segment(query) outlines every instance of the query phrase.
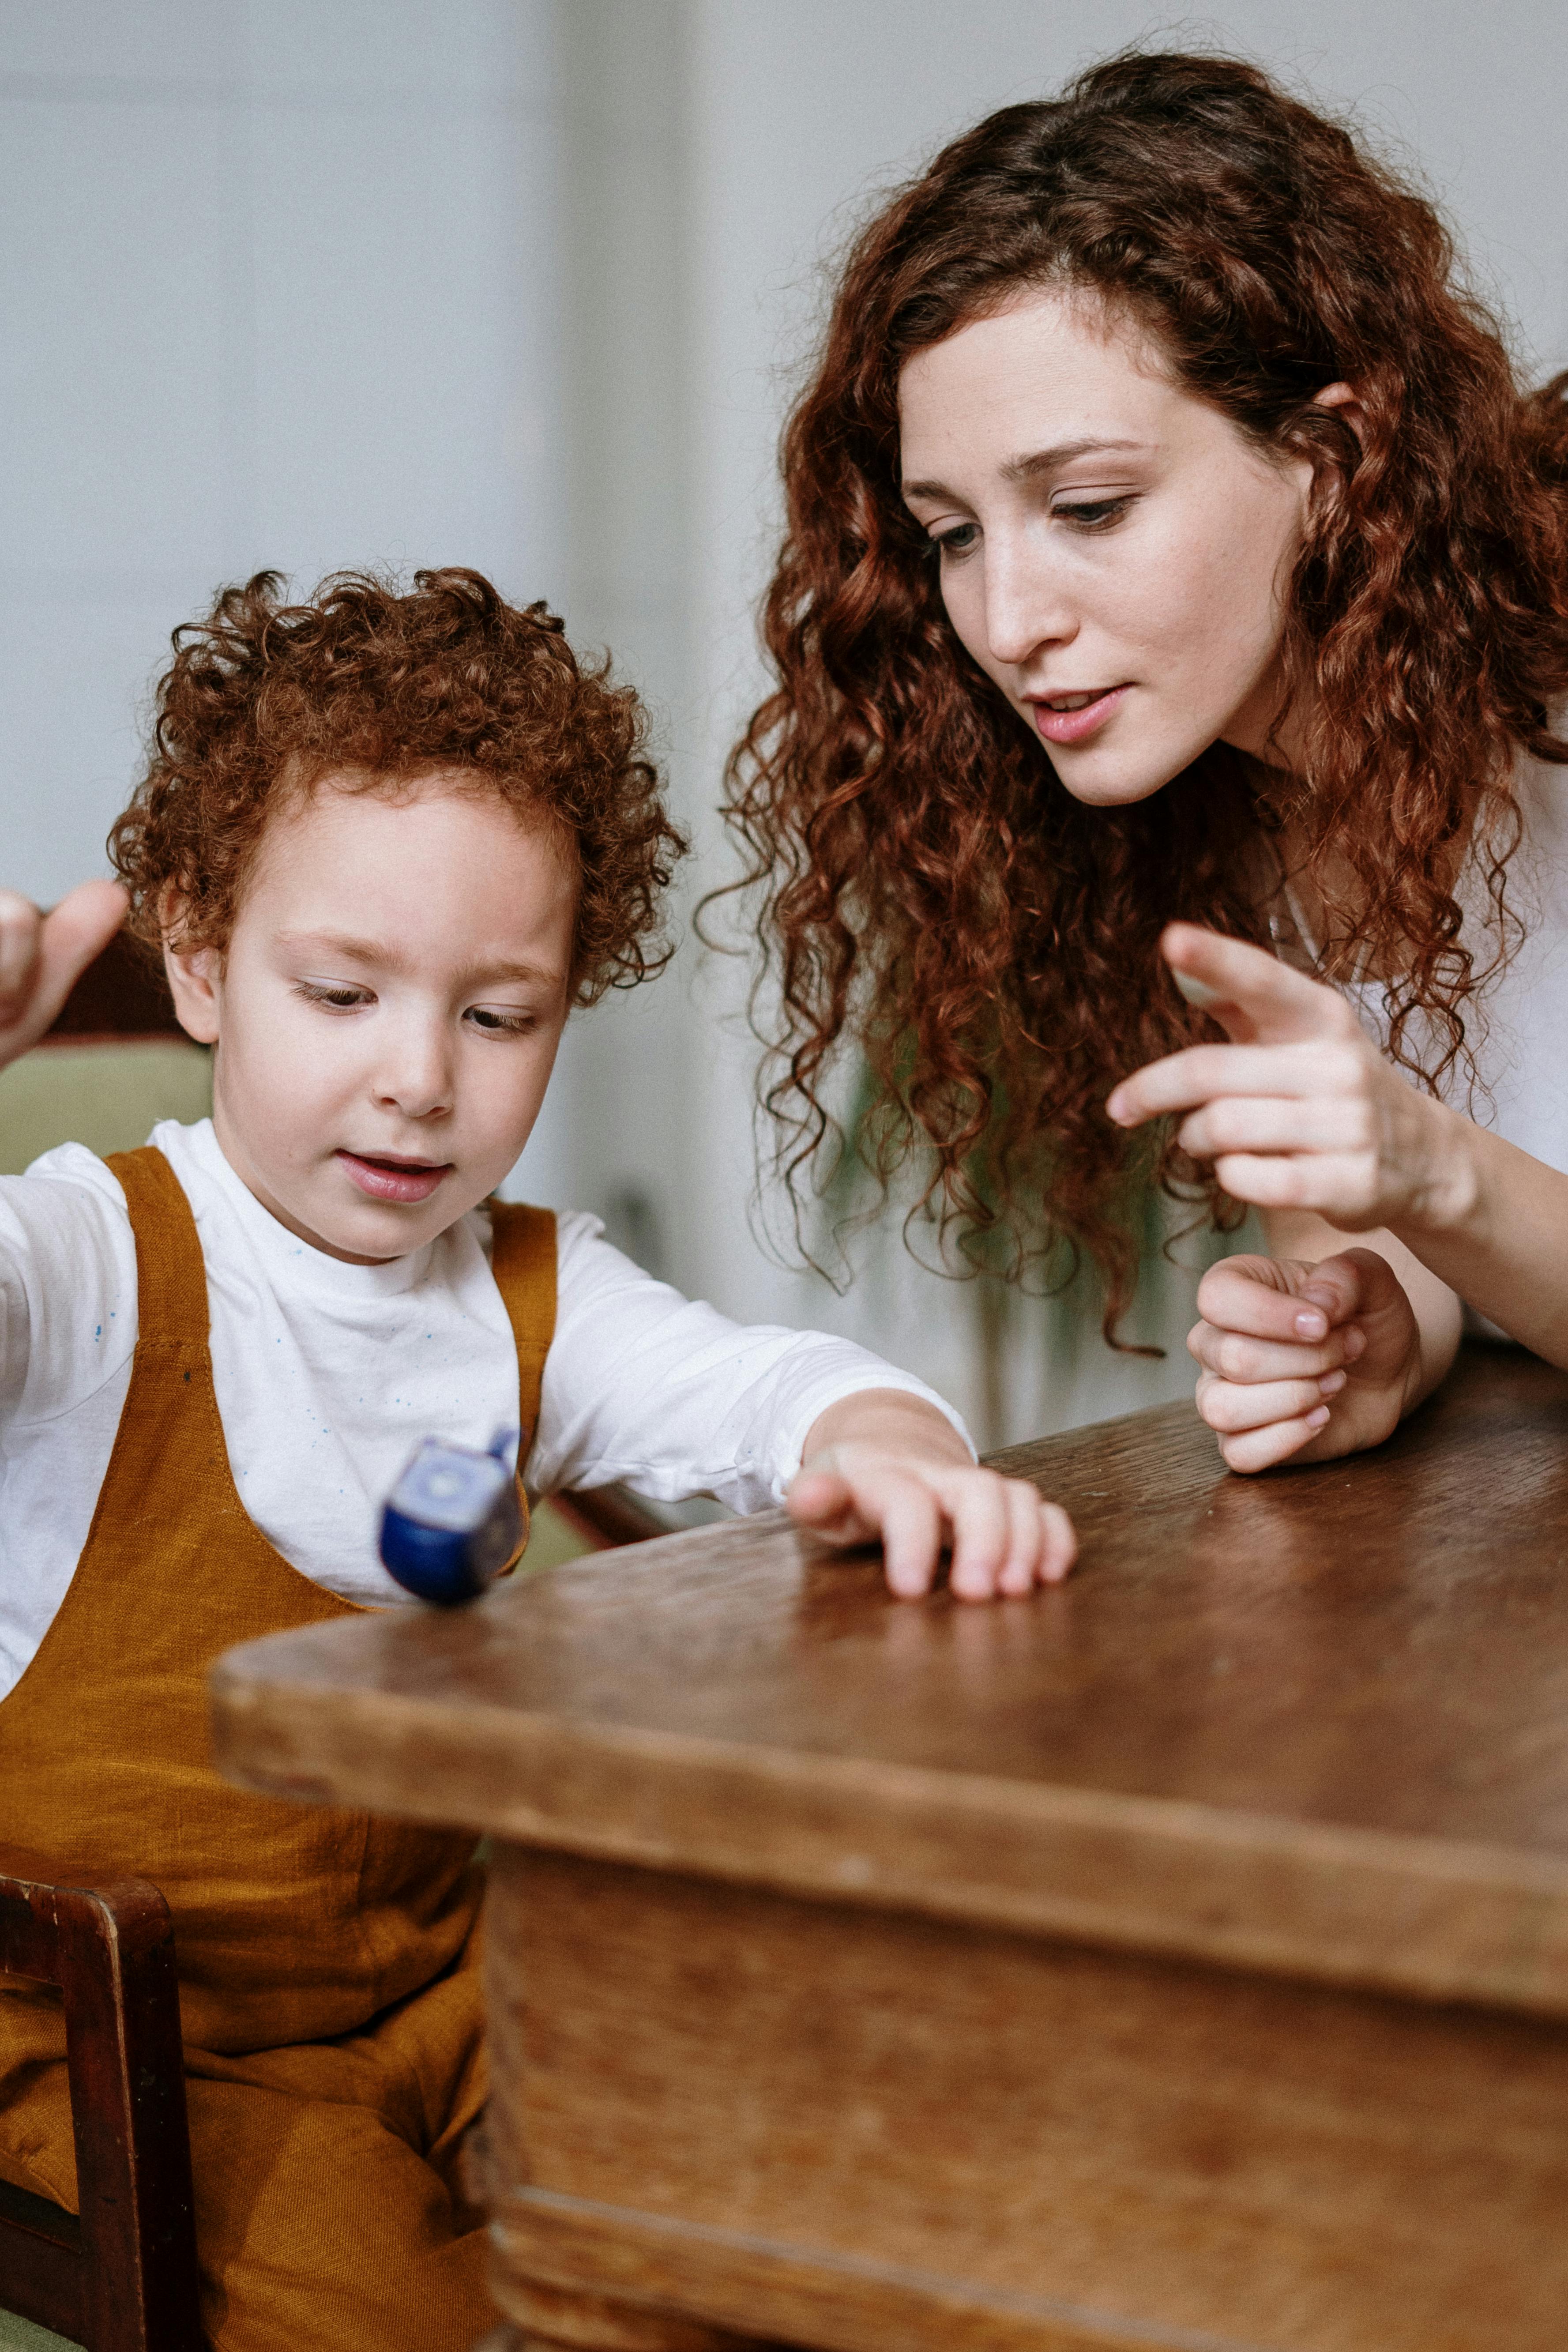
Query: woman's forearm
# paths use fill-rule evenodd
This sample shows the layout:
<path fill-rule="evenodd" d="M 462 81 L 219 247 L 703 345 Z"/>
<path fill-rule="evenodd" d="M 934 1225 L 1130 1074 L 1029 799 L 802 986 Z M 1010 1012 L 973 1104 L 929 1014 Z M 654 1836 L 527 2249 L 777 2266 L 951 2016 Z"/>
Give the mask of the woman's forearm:
<path fill-rule="evenodd" d="M 1431 1113 L 1443 1123 L 1446 1157 L 1454 1175 L 1420 1216 L 1400 1221 L 1395 1230 L 1418 1261 L 1511 1337 L 1552 1362 L 1568 1368 L 1568 1177 L 1452 1110 L 1430 1104 Z"/>

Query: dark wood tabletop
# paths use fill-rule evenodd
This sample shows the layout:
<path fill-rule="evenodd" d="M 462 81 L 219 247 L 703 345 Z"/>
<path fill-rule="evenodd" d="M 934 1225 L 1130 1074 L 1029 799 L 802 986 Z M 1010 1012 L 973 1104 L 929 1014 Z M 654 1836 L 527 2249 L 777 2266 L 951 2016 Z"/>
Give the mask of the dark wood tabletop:
<path fill-rule="evenodd" d="M 214 1673 L 215 1739 L 224 1768 L 251 1787 L 472 1826 L 533 1845 L 831 1897 L 1414 1993 L 1568 2015 L 1568 1379 L 1517 1351 L 1478 1348 L 1385 1448 L 1349 1461 L 1245 1480 L 1227 1474 L 1189 1405 L 1159 1409 L 1015 1450 L 998 1460 L 1064 1502 L 1081 1530 L 1081 1564 L 1064 1588 L 996 1604 L 892 1601 L 872 1552 L 846 1556 L 795 1534 L 780 1514 L 674 1537 L 519 1580 L 462 1612 L 398 1612 L 282 1635 L 231 1652 Z"/>

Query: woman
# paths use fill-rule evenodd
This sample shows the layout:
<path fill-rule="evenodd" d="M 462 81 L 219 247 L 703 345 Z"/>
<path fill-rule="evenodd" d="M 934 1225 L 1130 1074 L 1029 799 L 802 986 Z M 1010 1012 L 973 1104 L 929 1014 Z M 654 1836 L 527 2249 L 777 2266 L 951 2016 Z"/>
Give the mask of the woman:
<path fill-rule="evenodd" d="M 960 1227 L 1001 1226 L 1027 1257 L 1087 1250 L 1106 1274 L 1110 1337 L 1134 1282 L 1133 1200 L 1144 1174 L 1234 1224 L 1236 1197 L 1263 1200 L 1272 1259 L 1230 1259 L 1199 1292 L 1200 1406 L 1237 1469 L 1374 1444 L 1444 1376 L 1461 1330 L 1456 1291 L 1390 1231 L 1347 1232 L 1278 1187 L 1249 1190 L 1205 1090 L 1141 1074 L 1107 1113 L 1118 1080 L 1214 1033 L 1199 1005 L 1225 998 L 1233 1038 L 1279 1034 L 1255 965 L 1203 971 L 1219 943 L 1174 934 L 1186 999 L 1158 950 L 1170 919 L 1236 936 L 1355 992 L 1381 1026 L 1375 1085 L 1351 1044 L 1321 1086 L 1320 1122 L 1372 1116 L 1401 1070 L 1437 1095 L 1475 1087 L 1511 1140 L 1568 1169 L 1568 1090 L 1555 1076 L 1568 992 L 1552 962 L 1568 932 L 1554 705 L 1568 687 L 1568 425 L 1556 386 L 1524 397 L 1495 323 L 1457 280 L 1450 240 L 1426 202 L 1252 66 L 1207 57 L 1123 56 L 1087 72 L 1060 100 L 1009 107 L 953 143 L 865 229 L 847 261 L 818 367 L 784 438 L 789 530 L 764 613 L 778 682 L 733 757 L 730 795 L 782 976 L 782 1071 L 769 1089 L 793 1175 L 833 1136 L 824 1096 L 835 1051 L 853 1032 L 879 1097 L 869 1121 L 884 1173 L 914 1148 L 929 1150 L 929 1198 Z M 1334 1038 L 1343 1001 L 1316 990 L 1279 1018 Z M 1188 1121 L 1142 1145 L 1141 1122 L 1180 1108 Z"/>

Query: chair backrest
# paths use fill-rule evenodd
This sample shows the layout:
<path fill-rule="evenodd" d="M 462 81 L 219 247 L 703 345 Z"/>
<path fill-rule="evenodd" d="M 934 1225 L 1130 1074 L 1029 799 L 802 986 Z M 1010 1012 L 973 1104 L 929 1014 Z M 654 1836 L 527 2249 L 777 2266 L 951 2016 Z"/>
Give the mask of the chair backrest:
<path fill-rule="evenodd" d="M 135 1879 L 92 1890 L 52 1884 L 44 1866 L 15 1855 L 0 1857 L 0 1971 L 58 1987 L 62 2000 L 79 2194 L 79 2217 L 25 2191 L 0 2185 L 0 2305 L 75 2339 L 92 2352 L 201 2352 L 194 2216 L 174 1949 L 167 1906 L 155 1887 Z"/>

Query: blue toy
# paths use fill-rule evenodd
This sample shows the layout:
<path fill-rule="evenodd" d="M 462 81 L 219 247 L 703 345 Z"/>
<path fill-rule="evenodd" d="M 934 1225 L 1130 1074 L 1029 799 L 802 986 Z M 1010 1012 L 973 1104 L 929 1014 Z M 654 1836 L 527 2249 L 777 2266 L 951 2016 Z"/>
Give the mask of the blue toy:
<path fill-rule="evenodd" d="M 417 1449 L 385 1501 L 381 1520 L 380 1555 L 390 1574 L 405 1588 L 426 1602 L 447 1607 L 472 1600 L 485 1591 L 515 1554 L 522 1538 L 523 1523 L 516 1480 L 507 1460 L 515 1431 L 502 1430 L 485 1454 L 427 1438 Z"/>

